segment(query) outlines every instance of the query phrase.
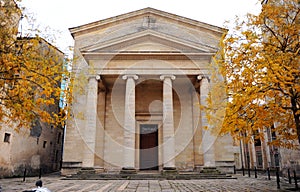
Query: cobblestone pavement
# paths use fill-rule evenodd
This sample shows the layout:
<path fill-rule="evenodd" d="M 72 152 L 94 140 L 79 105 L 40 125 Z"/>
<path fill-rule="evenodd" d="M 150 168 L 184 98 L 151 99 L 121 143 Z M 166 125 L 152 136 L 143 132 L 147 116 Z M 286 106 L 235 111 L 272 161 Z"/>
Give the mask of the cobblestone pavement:
<path fill-rule="evenodd" d="M 197 180 L 63 180 L 62 177 L 56 176 L 48 176 L 42 178 L 44 185 L 53 192 L 117 192 L 121 191 L 134 192 L 195 192 L 205 191 L 218 192 L 224 191 L 231 192 L 239 191 L 240 192 L 244 191 L 248 192 L 267 191 L 265 192 L 273 191 L 289 191 L 288 188 L 294 188 L 294 186 L 284 181 L 281 182 L 281 190 L 278 190 L 277 187 L 275 177 L 270 181 L 264 177 L 260 177 L 257 179 L 239 175 L 236 175 L 238 179 L 223 179 L 215 180 L 217 179 Z M 14 192 L 32 189 L 37 179 L 32 177 L 27 179 L 24 183 L 22 178 L 4 179 L 0 179 L 0 184 L 2 188 L 2 192 Z"/>

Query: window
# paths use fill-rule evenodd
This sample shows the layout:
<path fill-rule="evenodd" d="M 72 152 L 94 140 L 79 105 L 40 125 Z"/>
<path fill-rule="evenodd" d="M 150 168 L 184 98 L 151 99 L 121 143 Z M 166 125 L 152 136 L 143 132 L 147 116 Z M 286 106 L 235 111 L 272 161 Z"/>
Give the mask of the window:
<path fill-rule="evenodd" d="M 261 140 L 259 139 L 255 139 L 255 146 L 261 146 Z"/>
<path fill-rule="evenodd" d="M 4 142 L 10 143 L 11 134 L 9 133 L 5 133 L 4 138 Z"/>
<path fill-rule="evenodd" d="M 271 128 L 271 132 L 272 140 L 270 141 L 276 140 L 276 133 L 274 125 L 272 125 Z"/>
<path fill-rule="evenodd" d="M 276 151 L 275 155 L 274 153 L 275 166 L 278 167 L 280 166 L 280 161 L 278 152 Z"/>
<path fill-rule="evenodd" d="M 258 131 L 256 131 L 258 130 L 254 131 L 254 138 L 255 146 L 261 146 L 261 144 L 260 135 Z"/>
<path fill-rule="evenodd" d="M 46 148 L 47 142 L 48 141 L 44 141 L 43 144 L 43 148 Z"/>
<path fill-rule="evenodd" d="M 262 166 L 263 168 L 263 163 L 262 152 L 260 151 L 256 151 L 257 161 L 257 166 L 261 168 Z"/>

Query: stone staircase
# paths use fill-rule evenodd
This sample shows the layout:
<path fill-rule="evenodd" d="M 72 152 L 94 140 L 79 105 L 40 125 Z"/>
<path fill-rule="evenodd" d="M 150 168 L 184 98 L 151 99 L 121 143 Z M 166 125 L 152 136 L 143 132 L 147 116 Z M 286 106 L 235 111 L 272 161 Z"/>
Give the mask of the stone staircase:
<path fill-rule="evenodd" d="M 70 180 L 77 180 L 75 179 L 82 180 L 116 180 L 188 180 L 211 179 L 237 179 L 231 175 L 226 174 L 219 171 L 215 168 L 203 168 L 203 170 L 199 172 L 178 172 L 175 174 L 165 174 L 161 173 L 158 171 L 153 172 L 152 170 L 151 172 L 143 171 L 137 172 L 136 174 L 132 174 L 128 173 L 129 174 L 114 172 L 116 173 L 95 173 L 91 171 L 81 171 L 74 175 L 67 176 L 63 179 Z"/>

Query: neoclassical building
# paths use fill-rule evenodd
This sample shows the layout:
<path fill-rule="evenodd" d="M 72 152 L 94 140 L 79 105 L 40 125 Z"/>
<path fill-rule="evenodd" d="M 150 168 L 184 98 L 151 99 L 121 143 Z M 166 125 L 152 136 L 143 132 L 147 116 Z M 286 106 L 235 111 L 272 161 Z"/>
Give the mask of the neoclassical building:
<path fill-rule="evenodd" d="M 217 52 L 219 41 L 225 29 L 151 8 L 147 8 L 76 27 L 70 29 L 71 33 L 75 40 L 75 61 L 73 67 L 73 74 L 75 78 L 74 89 L 74 98 L 71 117 L 67 124 L 65 139 L 62 174 L 73 174 L 83 168 L 91 168 L 97 171 L 117 172 L 124 168 L 138 170 L 152 170 L 175 169 L 179 171 L 187 171 L 198 170 L 204 167 L 217 167 L 221 169 L 231 168 L 239 157 L 239 148 L 233 146 L 233 142 L 230 136 L 217 137 L 206 131 L 207 121 L 203 111 L 200 106 L 205 104 L 210 85 L 210 63 L 213 55 Z"/>

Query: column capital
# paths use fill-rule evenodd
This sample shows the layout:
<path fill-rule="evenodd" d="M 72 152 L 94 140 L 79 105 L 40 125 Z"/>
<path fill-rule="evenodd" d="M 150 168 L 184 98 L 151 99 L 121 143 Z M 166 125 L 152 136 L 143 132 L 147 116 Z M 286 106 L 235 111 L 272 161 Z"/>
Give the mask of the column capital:
<path fill-rule="evenodd" d="M 135 80 L 138 80 L 138 76 L 134 74 L 130 74 L 126 75 L 123 75 L 122 78 L 124 80 L 130 79 L 131 78 Z"/>
<path fill-rule="evenodd" d="M 101 76 L 99 75 L 89 75 L 88 78 L 88 80 L 94 79 L 98 81 L 101 81 Z"/>
<path fill-rule="evenodd" d="M 176 79 L 176 76 L 172 75 L 161 75 L 160 78 L 160 80 L 163 80 L 167 78 L 171 78 L 169 79 L 174 80 Z"/>
<path fill-rule="evenodd" d="M 96 75 L 95 78 L 98 82 L 99 81 L 101 80 L 101 76 L 100 75 Z"/>
<path fill-rule="evenodd" d="M 208 79 L 206 80 L 210 81 L 210 79 L 209 75 L 203 74 L 201 74 L 197 76 L 197 79 L 200 81 L 204 79 Z"/>

